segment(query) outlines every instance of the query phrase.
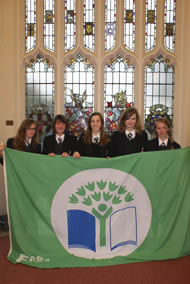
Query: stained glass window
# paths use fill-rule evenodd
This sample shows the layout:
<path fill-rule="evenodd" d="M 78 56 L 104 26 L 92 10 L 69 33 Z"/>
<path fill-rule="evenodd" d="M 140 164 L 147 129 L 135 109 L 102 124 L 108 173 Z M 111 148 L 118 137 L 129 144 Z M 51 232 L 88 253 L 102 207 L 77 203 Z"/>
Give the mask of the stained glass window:
<path fill-rule="evenodd" d="M 116 0 L 105 0 L 105 50 L 110 50 L 114 48 L 115 44 L 115 40 L 116 24 Z"/>
<path fill-rule="evenodd" d="M 175 18 L 176 4 L 176 0 L 165 0 L 165 13 L 164 30 L 164 39 L 165 47 L 169 50 L 173 52 L 174 52 L 175 44 Z"/>
<path fill-rule="evenodd" d="M 65 51 L 67 51 L 73 49 L 75 45 L 76 35 L 76 0 L 65 0 Z"/>
<path fill-rule="evenodd" d="M 118 121 L 123 111 L 128 107 L 132 106 L 134 102 L 134 66 L 130 65 L 128 59 L 123 60 L 122 56 L 118 55 L 116 61 L 115 59 L 111 59 L 109 64 L 105 66 L 104 74 L 105 78 L 104 83 L 104 107 L 105 127 L 107 132 L 110 133 L 118 129 L 117 128 Z"/>
<path fill-rule="evenodd" d="M 95 31 L 95 21 L 94 10 L 95 6 L 94 4 L 94 0 L 84 0 L 84 46 L 88 49 L 93 51 L 94 49 Z"/>
<path fill-rule="evenodd" d="M 55 0 L 44 0 L 44 45 L 48 50 L 53 51 L 54 51 L 54 39 L 55 35 L 54 32 L 55 26 L 54 28 L 55 18 L 54 1 Z"/>
<path fill-rule="evenodd" d="M 54 69 L 52 66 L 48 66 L 48 60 L 43 58 L 41 55 L 38 55 L 36 61 L 32 60 L 30 62 L 30 66 L 26 66 L 26 117 L 30 117 L 36 121 L 41 139 L 45 135 L 48 133 L 51 128 L 51 122 L 54 112 Z"/>
<path fill-rule="evenodd" d="M 65 106 L 66 116 L 69 120 L 71 131 L 76 136 L 80 134 L 83 130 L 87 128 L 87 122 L 89 115 L 93 112 L 94 108 L 94 69 L 93 64 L 92 66 L 86 58 L 84 61 L 82 55 L 79 54 L 76 59 L 74 58 L 70 59 L 70 64 L 66 66 L 65 71 Z"/>
<path fill-rule="evenodd" d="M 28 52 L 34 48 L 36 43 L 36 0 L 26 0 L 25 3 L 25 48 L 26 52 Z"/>
<path fill-rule="evenodd" d="M 166 117 L 170 120 L 172 120 L 173 112 L 174 85 L 174 66 L 170 65 L 170 61 L 167 59 L 163 60 L 162 55 L 159 55 L 157 60 L 152 59 L 149 64 L 145 67 L 145 126 L 149 133 L 153 135 L 153 127 L 155 119 L 159 117 Z"/>
<path fill-rule="evenodd" d="M 127 49 L 134 51 L 135 41 L 135 0 L 125 0 L 124 3 L 124 43 Z"/>
<path fill-rule="evenodd" d="M 154 48 L 156 41 L 156 18 L 157 4 L 157 0 L 146 0 L 146 15 L 145 32 L 145 50 L 148 51 Z"/>

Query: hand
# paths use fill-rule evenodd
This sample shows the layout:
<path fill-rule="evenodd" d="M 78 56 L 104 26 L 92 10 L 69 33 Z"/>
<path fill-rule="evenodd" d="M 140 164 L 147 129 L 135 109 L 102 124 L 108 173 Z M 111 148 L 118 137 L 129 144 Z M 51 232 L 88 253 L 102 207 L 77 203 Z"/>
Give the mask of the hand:
<path fill-rule="evenodd" d="M 49 153 L 48 156 L 55 157 L 56 156 L 55 153 Z"/>
<path fill-rule="evenodd" d="M 81 157 L 79 152 L 74 152 L 72 157 L 75 158 L 79 159 Z"/>
<path fill-rule="evenodd" d="M 110 159 L 110 157 L 108 156 L 105 158 Z"/>
<path fill-rule="evenodd" d="M 61 155 L 62 157 L 66 157 L 70 156 L 67 152 L 63 152 Z"/>

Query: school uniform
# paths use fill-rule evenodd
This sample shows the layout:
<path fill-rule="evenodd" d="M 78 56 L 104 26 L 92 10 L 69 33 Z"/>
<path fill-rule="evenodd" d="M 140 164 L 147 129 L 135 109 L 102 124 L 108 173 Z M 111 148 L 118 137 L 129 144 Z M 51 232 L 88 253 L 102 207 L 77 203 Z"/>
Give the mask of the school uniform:
<path fill-rule="evenodd" d="M 57 155 L 61 155 L 62 153 L 67 152 L 71 156 L 76 149 L 76 138 L 66 133 L 64 135 L 60 136 L 60 139 L 57 135 L 53 135 L 47 136 L 44 138 L 43 145 L 43 152 L 41 153 L 46 154 L 53 153 Z M 63 139 L 61 139 L 62 136 Z"/>
<path fill-rule="evenodd" d="M 114 132 L 111 141 L 111 157 L 115 157 L 125 155 L 136 153 L 143 151 L 146 146 L 147 140 L 148 142 L 147 133 L 144 131 L 142 131 L 139 135 L 135 130 L 131 132 L 133 133 L 127 131 L 122 133 L 118 131 Z"/>
<path fill-rule="evenodd" d="M 33 141 L 31 138 L 28 142 L 30 143 L 26 143 L 26 147 L 24 151 L 23 149 L 24 152 L 36 153 L 40 154 L 41 152 L 41 146 L 38 142 L 35 146 L 34 148 L 33 145 Z M 7 141 L 7 147 L 13 149 L 14 149 L 14 144 L 13 146 L 14 138 L 9 138 Z"/>
<path fill-rule="evenodd" d="M 179 149 L 182 147 L 179 144 L 174 141 L 175 142 L 171 143 L 170 139 L 166 139 L 165 141 L 160 141 L 159 137 L 155 138 L 149 141 L 148 142 L 146 146 L 145 151 L 156 151 L 171 150 L 172 145 L 174 149 Z"/>
<path fill-rule="evenodd" d="M 28 144 L 26 141 L 26 146 L 24 150 L 22 151 L 26 152 L 33 153 L 41 154 L 41 146 L 38 142 L 35 146 L 34 148 L 33 145 L 33 141 L 31 138 L 28 142 Z M 13 149 L 14 149 L 14 138 L 9 138 L 7 141 L 7 147 Z M 1 164 L 3 164 L 3 158 L 1 158 L 0 161 Z"/>
<path fill-rule="evenodd" d="M 78 141 L 77 146 L 77 150 L 80 154 L 81 156 L 88 157 L 105 158 L 109 155 L 109 141 L 107 144 L 101 145 L 100 142 L 100 136 L 96 136 L 92 137 L 92 142 L 89 144 L 85 143 L 84 139 L 84 135 L 81 135 Z"/>

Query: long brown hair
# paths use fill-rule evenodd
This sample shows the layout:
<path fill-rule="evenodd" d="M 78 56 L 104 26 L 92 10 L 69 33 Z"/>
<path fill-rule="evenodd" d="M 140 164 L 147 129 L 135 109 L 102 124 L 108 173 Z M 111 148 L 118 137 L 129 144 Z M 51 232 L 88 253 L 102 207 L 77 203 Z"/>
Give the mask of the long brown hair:
<path fill-rule="evenodd" d="M 119 121 L 118 130 L 123 133 L 125 132 L 126 128 L 125 121 L 129 119 L 129 118 L 135 114 L 136 114 L 136 124 L 135 129 L 138 134 L 140 134 L 142 132 L 142 128 L 140 120 L 140 117 L 136 108 L 132 107 L 130 108 L 129 108 L 123 112 L 121 116 Z"/>
<path fill-rule="evenodd" d="M 174 149 L 173 142 L 174 144 L 174 140 L 173 138 L 171 129 L 171 125 L 170 121 L 166 118 L 165 117 L 161 117 L 159 118 L 155 121 L 154 128 L 156 135 L 157 136 L 158 136 L 156 131 L 157 123 L 161 122 L 162 123 L 166 126 L 167 126 L 168 130 L 168 133 L 167 133 L 171 143 L 171 149 Z"/>
<path fill-rule="evenodd" d="M 26 134 L 26 130 L 31 127 L 32 124 L 35 124 L 35 121 L 27 118 L 28 119 L 23 120 L 21 124 L 18 129 L 17 133 L 13 140 L 13 148 L 17 150 L 24 151 L 26 150 L 25 138 Z M 38 143 L 37 134 L 37 130 L 32 138 L 32 148 L 35 149 L 35 148 Z"/>
<path fill-rule="evenodd" d="M 98 115 L 101 121 L 100 136 L 100 145 L 104 145 L 108 143 L 109 141 L 109 139 L 105 132 L 104 127 L 104 119 L 101 113 L 97 112 L 95 112 L 91 114 L 88 120 L 88 124 L 86 134 L 85 132 L 84 139 L 83 137 L 85 143 L 87 144 L 91 144 L 92 142 L 92 134 L 91 121 L 93 117 L 97 115 L 97 117 Z"/>

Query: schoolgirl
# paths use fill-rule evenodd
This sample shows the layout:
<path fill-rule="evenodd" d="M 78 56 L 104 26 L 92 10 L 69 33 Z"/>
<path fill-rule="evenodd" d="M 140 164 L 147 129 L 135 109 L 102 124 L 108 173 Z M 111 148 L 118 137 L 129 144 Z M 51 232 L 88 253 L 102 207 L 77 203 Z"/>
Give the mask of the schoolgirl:
<path fill-rule="evenodd" d="M 89 117 L 87 129 L 85 133 L 81 135 L 78 141 L 77 151 L 74 153 L 73 157 L 76 158 L 80 158 L 80 156 L 90 157 L 105 158 L 109 156 L 109 139 L 104 130 L 104 120 L 102 114 L 98 112 L 94 112 Z"/>
<path fill-rule="evenodd" d="M 38 142 L 37 136 L 36 125 L 34 121 L 35 120 L 28 119 L 28 118 L 23 121 L 22 122 L 18 129 L 16 136 L 7 140 L 7 147 L 10 148 L 17 150 L 22 151 L 33 153 L 41 153 L 41 146 Z M 0 161 L 2 164 L 3 162 L 2 155 Z M 3 146 L 1 146 L 1 150 L 0 152 L 2 153 Z"/>
<path fill-rule="evenodd" d="M 43 144 L 43 154 L 49 155 L 49 156 L 53 157 L 57 155 L 61 155 L 62 157 L 66 157 L 72 155 L 75 150 L 76 144 L 76 138 L 68 133 L 68 124 L 65 116 L 61 114 L 59 114 L 55 116 L 53 123 L 53 135 L 46 136 L 44 139 Z"/>
<path fill-rule="evenodd" d="M 145 151 L 153 151 L 168 150 L 177 149 L 181 148 L 179 144 L 175 142 L 171 134 L 171 125 L 169 121 L 165 118 L 161 118 L 157 119 L 154 125 L 155 135 L 156 133 L 156 138 L 152 139 L 153 140 L 148 141 Z"/>
<path fill-rule="evenodd" d="M 136 108 L 132 107 L 125 110 L 121 116 L 120 121 L 119 119 L 118 131 L 114 132 L 112 137 L 111 144 L 111 157 L 113 157 L 131 154 L 136 153 L 143 151 L 146 145 L 147 141 L 147 134 L 146 132 L 142 130 L 140 119 L 138 112 Z"/>

